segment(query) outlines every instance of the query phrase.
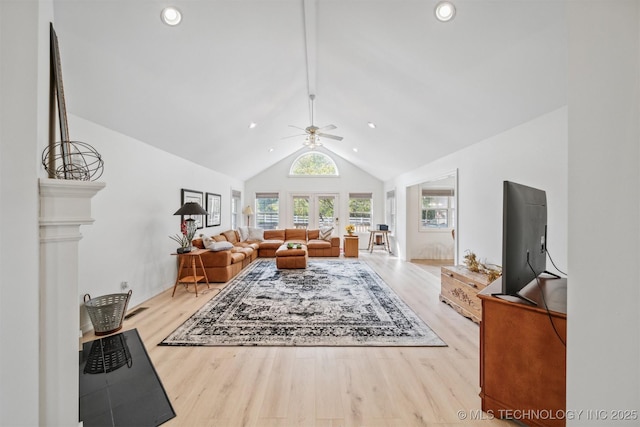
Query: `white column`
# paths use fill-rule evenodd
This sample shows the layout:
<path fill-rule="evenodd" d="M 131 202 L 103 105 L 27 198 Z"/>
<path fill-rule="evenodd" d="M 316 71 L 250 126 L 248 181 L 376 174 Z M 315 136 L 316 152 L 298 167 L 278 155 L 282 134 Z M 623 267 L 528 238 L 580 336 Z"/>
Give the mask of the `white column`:
<path fill-rule="evenodd" d="M 574 411 L 574 418 L 567 420 L 567 426 L 638 426 L 640 413 L 640 106 L 640 4 L 637 0 L 601 1 L 567 1 L 568 21 L 568 219 L 568 266 L 570 275 L 568 283 L 567 344 L 567 409 Z"/>
<path fill-rule="evenodd" d="M 79 311 L 80 301 L 78 287 L 78 243 L 81 238 L 80 225 L 91 225 L 94 221 L 91 217 L 91 198 L 104 187 L 106 183 L 49 179 L 40 179 L 40 314 L 40 385 L 41 425 L 54 426 L 69 426 L 78 425 L 79 403 Z"/>

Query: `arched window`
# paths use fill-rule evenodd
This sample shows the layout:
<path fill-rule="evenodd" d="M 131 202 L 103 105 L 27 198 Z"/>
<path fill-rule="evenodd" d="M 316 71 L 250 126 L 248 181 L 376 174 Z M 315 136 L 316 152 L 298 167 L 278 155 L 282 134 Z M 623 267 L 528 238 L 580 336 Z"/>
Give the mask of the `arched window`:
<path fill-rule="evenodd" d="M 290 175 L 297 176 L 338 176 L 338 169 L 333 159 L 326 154 L 314 151 L 302 154 L 293 162 L 290 171 Z"/>

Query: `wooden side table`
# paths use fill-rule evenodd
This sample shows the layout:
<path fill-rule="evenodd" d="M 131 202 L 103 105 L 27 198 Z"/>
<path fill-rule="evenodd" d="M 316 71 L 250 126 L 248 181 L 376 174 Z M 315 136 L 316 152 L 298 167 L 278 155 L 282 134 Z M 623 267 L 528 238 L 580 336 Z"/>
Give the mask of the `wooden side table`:
<path fill-rule="evenodd" d="M 374 238 L 378 235 L 382 235 L 382 245 L 387 252 L 391 253 L 390 245 L 388 236 L 389 230 L 370 230 L 370 235 L 368 247 L 369 252 L 372 252 L 375 245 L 377 245 Z"/>
<path fill-rule="evenodd" d="M 356 235 L 343 235 L 344 241 L 343 245 L 344 251 L 344 257 L 358 257 L 359 237 Z"/>
<path fill-rule="evenodd" d="M 173 289 L 172 298 L 175 294 L 176 288 L 180 283 L 184 284 L 187 289 L 190 282 L 194 284 L 196 298 L 198 295 L 198 289 L 197 285 L 200 280 L 204 279 L 209 290 L 209 284 L 205 269 L 200 255 L 208 250 L 202 249 L 195 249 L 190 252 L 180 254 L 176 253 L 170 254 L 179 256 L 180 263 L 178 269 L 177 278 Z M 185 264 L 185 260 L 190 265 L 192 274 L 181 278 L 181 274 L 184 268 L 188 268 L 190 266 Z M 202 270 L 202 275 L 196 275 L 196 260 L 197 259 Z"/>

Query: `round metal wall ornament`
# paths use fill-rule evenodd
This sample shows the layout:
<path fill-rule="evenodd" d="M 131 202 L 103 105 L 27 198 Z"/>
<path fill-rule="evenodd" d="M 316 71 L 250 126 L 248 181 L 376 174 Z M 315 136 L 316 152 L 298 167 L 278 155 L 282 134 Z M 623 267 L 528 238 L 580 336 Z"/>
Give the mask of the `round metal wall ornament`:
<path fill-rule="evenodd" d="M 99 179 L 102 175 L 104 170 L 104 163 L 100 154 L 90 145 L 86 143 L 78 141 L 60 141 L 50 147 L 48 147 L 43 151 L 42 158 L 42 162 L 50 177 L 61 179 L 92 181 Z"/>

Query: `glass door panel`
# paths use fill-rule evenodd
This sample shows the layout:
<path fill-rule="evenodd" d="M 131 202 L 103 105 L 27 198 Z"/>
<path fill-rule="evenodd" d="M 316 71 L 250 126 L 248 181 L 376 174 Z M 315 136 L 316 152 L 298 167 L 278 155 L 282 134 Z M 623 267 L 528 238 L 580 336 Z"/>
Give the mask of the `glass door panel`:
<path fill-rule="evenodd" d="M 330 226 L 334 226 L 335 222 L 336 202 L 336 195 L 323 195 L 321 196 L 317 196 L 318 204 L 318 228 L 323 227 Z"/>
<path fill-rule="evenodd" d="M 293 222 L 294 228 L 301 228 L 303 229 L 308 228 L 309 224 L 310 212 L 310 196 L 293 196 Z"/>

